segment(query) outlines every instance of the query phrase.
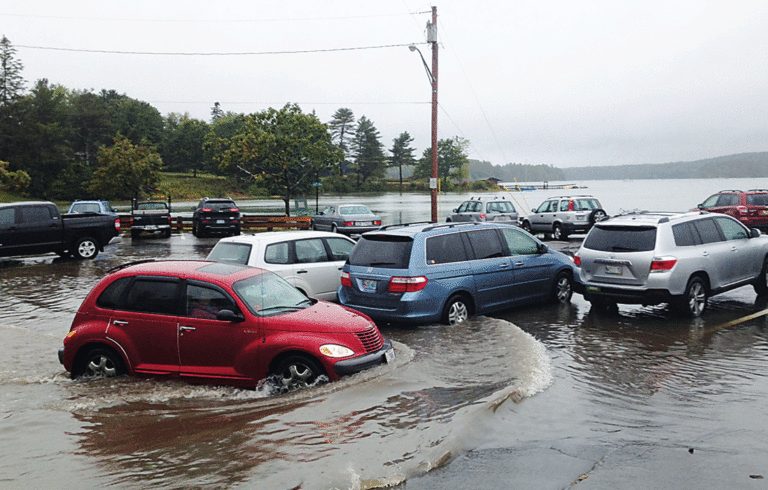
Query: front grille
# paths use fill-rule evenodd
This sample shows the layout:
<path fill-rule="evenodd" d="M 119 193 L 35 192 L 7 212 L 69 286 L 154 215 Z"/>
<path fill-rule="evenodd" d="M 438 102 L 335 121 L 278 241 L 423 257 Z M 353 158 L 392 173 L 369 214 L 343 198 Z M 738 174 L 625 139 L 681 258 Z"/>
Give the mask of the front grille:
<path fill-rule="evenodd" d="M 370 326 L 367 330 L 356 333 L 362 344 L 367 354 L 368 353 L 375 352 L 381 349 L 383 345 L 383 340 L 378 330 L 374 326 Z"/>

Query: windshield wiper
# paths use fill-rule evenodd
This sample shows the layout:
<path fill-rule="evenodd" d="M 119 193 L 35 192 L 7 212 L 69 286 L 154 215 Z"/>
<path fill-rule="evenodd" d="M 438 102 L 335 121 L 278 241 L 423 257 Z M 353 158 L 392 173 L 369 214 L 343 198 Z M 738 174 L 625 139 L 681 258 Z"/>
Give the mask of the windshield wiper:
<path fill-rule="evenodd" d="M 374 262 L 367 265 L 372 266 L 379 266 L 392 265 L 396 265 L 396 263 L 392 262 Z"/>

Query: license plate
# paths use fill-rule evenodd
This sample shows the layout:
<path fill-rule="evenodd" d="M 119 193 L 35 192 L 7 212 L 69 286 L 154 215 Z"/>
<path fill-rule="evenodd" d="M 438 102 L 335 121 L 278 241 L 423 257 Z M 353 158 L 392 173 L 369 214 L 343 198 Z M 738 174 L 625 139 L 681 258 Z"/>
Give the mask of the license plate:
<path fill-rule="evenodd" d="M 157 226 L 155 225 L 147 225 L 145 228 L 145 229 L 150 230 L 157 230 Z"/>
<path fill-rule="evenodd" d="M 362 290 L 366 292 L 374 292 L 376 291 L 377 281 L 375 280 L 366 279 L 362 281 Z"/>
<path fill-rule="evenodd" d="M 621 266 L 613 265 L 606 265 L 605 268 L 605 272 L 608 274 L 612 274 L 621 275 L 622 273 L 622 268 Z"/>
<path fill-rule="evenodd" d="M 216 220 L 216 223 L 219 224 L 224 224 L 225 222 L 225 220 L 221 219 L 220 220 Z"/>
<path fill-rule="evenodd" d="M 586 220 L 586 216 L 584 215 L 577 215 L 576 218 L 577 221 L 584 221 Z"/>
<path fill-rule="evenodd" d="M 391 363 L 395 358 L 395 354 L 394 349 L 388 349 L 385 353 L 385 359 L 386 363 Z"/>
<path fill-rule="evenodd" d="M 355 223 L 357 224 L 355 225 L 360 226 L 367 226 L 371 225 L 371 222 L 369 221 L 359 221 Z"/>
<path fill-rule="evenodd" d="M 600 288 L 595 286 L 587 286 L 586 289 L 587 291 L 594 292 L 600 292 Z"/>

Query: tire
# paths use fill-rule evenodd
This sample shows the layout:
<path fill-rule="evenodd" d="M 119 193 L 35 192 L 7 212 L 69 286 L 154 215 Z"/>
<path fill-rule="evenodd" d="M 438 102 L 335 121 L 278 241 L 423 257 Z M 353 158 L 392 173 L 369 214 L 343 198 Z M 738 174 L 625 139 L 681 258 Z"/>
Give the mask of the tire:
<path fill-rule="evenodd" d="M 618 313 L 618 307 L 617 303 L 609 300 L 594 298 L 587 298 L 591 305 L 591 311 L 599 314 L 602 313 L 609 313 L 611 314 Z"/>
<path fill-rule="evenodd" d="M 573 292 L 573 279 L 571 275 L 566 272 L 561 272 L 557 275 L 551 295 L 551 299 L 553 303 L 564 304 L 570 303 Z"/>
<path fill-rule="evenodd" d="M 82 359 L 77 370 L 73 369 L 72 375 L 72 379 L 83 376 L 96 376 L 113 377 L 126 374 L 126 370 L 121 357 L 111 349 L 100 347 L 90 349 Z"/>
<path fill-rule="evenodd" d="M 77 258 L 82 260 L 93 259 L 99 254 L 99 244 L 95 239 L 88 237 L 83 237 L 77 241 L 72 254 Z"/>
<path fill-rule="evenodd" d="M 317 381 L 318 377 L 324 374 L 323 370 L 316 361 L 306 356 L 300 355 L 293 355 L 283 360 L 279 365 L 275 373 L 278 378 L 278 382 L 288 391 L 307 387 L 312 385 Z"/>
<path fill-rule="evenodd" d="M 193 236 L 198 237 L 197 222 L 193 222 L 192 231 Z"/>
<path fill-rule="evenodd" d="M 338 229 L 336 224 L 335 223 L 331 225 L 331 232 L 336 233 L 338 233 Z"/>
<path fill-rule="evenodd" d="M 696 318 L 701 316 L 707 307 L 708 293 L 707 287 L 704 281 L 701 277 L 692 277 L 689 281 L 684 294 L 681 298 L 677 300 L 675 306 L 678 311 L 687 317 Z"/>
<path fill-rule="evenodd" d="M 206 237 L 208 235 L 204 226 L 200 225 L 198 228 L 198 232 L 197 237 L 202 238 Z"/>
<path fill-rule="evenodd" d="M 521 227 L 522 229 L 530 234 L 533 234 L 531 226 L 529 222 L 527 221 L 523 221 Z"/>
<path fill-rule="evenodd" d="M 595 223 L 603 220 L 607 218 L 607 215 L 605 211 L 601 209 L 595 209 L 597 210 L 593 210 L 589 217 L 589 221 L 590 225 L 594 225 Z"/>
<path fill-rule="evenodd" d="M 768 294 L 768 256 L 764 260 L 762 268 L 760 274 L 753 283 L 753 287 L 758 295 L 764 295 Z"/>
<path fill-rule="evenodd" d="M 563 229 L 562 225 L 558 223 L 557 223 L 553 225 L 553 228 L 552 233 L 553 239 L 558 241 L 567 240 L 568 236 L 567 232 Z"/>
<path fill-rule="evenodd" d="M 466 298 L 460 295 L 456 295 L 449 299 L 444 308 L 442 318 L 442 323 L 449 325 L 455 325 L 467 321 L 471 313 L 471 307 Z"/>
<path fill-rule="evenodd" d="M 236 227 L 234 231 L 234 235 L 237 236 L 241 235 L 241 229 L 238 225 L 238 227 Z"/>
<path fill-rule="evenodd" d="M 312 231 L 316 231 L 318 230 L 317 226 L 314 222 L 314 221 L 312 222 L 310 227 Z"/>
<path fill-rule="evenodd" d="M 163 234 L 164 237 L 166 238 L 170 238 L 172 233 L 172 231 L 169 227 Z"/>
<path fill-rule="evenodd" d="M 138 239 L 140 236 L 140 231 L 136 230 L 131 230 L 131 238 L 134 240 Z"/>

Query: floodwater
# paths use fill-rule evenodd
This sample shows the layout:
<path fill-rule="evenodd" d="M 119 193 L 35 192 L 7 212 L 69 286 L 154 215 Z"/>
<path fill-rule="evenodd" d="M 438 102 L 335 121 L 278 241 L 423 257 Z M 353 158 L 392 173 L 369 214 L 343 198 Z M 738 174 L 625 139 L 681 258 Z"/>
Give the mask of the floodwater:
<path fill-rule="evenodd" d="M 662 307 L 622 306 L 617 314 L 595 314 L 578 294 L 565 306 L 544 305 L 506 311 L 491 317 L 478 317 L 461 326 L 381 326 L 382 333 L 396 342 L 396 362 L 336 382 L 288 394 L 128 378 L 71 381 L 55 355 L 82 299 L 111 266 L 146 258 L 204 258 L 217 238 L 198 239 L 187 233 L 132 241 L 127 235 L 92 261 L 61 260 L 52 256 L 0 260 L 0 488 L 58 488 L 69 482 L 80 488 L 154 488 L 355 489 L 389 487 L 408 489 L 441 488 L 765 488 L 768 475 L 768 321 L 763 314 L 768 306 L 749 286 L 715 297 L 703 319 L 681 319 Z M 406 221 L 429 219 L 429 197 L 389 195 L 366 200 L 392 224 L 403 212 Z M 619 211 L 598 184 L 578 191 L 600 197 L 610 215 Z M 700 185 L 686 210 L 710 195 Z M 578 236 L 567 243 L 551 243 L 570 252 L 578 248 Z M 467 196 L 444 196 L 443 207 L 459 202 Z M 722 188 L 736 188 L 739 183 L 721 182 Z"/>

